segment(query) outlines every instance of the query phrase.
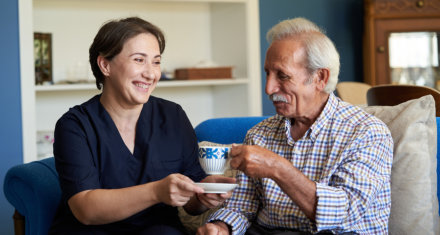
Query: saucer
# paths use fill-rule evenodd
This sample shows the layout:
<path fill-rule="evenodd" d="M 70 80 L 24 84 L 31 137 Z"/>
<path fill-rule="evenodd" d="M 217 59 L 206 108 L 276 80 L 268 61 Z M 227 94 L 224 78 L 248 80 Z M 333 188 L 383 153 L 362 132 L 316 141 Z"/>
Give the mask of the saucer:
<path fill-rule="evenodd" d="M 195 184 L 204 189 L 205 193 L 226 193 L 231 190 L 238 186 L 238 184 L 228 183 L 195 183 Z"/>

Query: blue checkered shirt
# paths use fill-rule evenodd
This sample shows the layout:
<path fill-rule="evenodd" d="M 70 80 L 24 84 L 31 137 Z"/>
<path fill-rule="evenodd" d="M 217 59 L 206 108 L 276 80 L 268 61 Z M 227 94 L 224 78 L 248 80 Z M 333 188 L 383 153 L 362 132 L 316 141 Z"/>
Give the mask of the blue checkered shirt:
<path fill-rule="evenodd" d="M 292 139 L 290 132 L 291 120 L 278 115 L 269 118 L 256 125 L 247 133 L 245 144 L 262 146 L 287 159 L 305 175 L 316 183 L 317 204 L 315 221 L 310 221 L 294 202 L 280 188 L 274 181 L 268 178 L 250 178 L 240 172 L 237 176 L 239 186 L 235 189 L 231 198 L 227 200 L 221 208 L 210 216 L 207 221 L 221 220 L 230 225 L 234 234 L 244 234 L 252 221 L 270 229 L 295 229 L 313 233 L 325 230 L 330 230 L 335 233 L 352 231 L 361 234 L 388 234 L 388 222 L 391 206 L 390 176 L 391 172 L 393 152 L 393 141 L 388 128 L 383 122 L 359 108 L 349 104 L 330 94 L 328 101 L 319 117 L 302 138 L 296 141 Z"/>

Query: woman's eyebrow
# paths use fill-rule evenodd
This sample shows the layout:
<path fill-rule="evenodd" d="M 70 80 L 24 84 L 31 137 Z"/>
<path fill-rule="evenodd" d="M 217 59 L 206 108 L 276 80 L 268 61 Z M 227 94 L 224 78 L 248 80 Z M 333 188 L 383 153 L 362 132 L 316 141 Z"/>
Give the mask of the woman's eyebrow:
<path fill-rule="evenodd" d="M 142 57 L 147 57 L 147 54 L 139 52 L 135 52 L 135 53 L 130 54 L 130 56 L 139 55 L 144 56 Z"/>
<path fill-rule="evenodd" d="M 129 56 L 140 55 L 144 57 L 147 57 L 148 55 L 146 53 L 136 52 L 132 54 Z M 161 58 L 161 57 L 160 53 L 159 55 L 154 56 L 154 58 Z"/>

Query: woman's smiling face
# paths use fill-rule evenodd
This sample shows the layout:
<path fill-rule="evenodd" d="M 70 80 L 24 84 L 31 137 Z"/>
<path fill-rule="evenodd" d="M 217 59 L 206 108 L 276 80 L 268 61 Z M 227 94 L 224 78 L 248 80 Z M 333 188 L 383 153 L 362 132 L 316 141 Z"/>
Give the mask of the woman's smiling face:
<path fill-rule="evenodd" d="M 110 61 L 107 62 L 107 71 L 104 88 L 104 92 L 108 92 L 117 97 L 121 97 L 119 101 L 126 105 L 137 105 L 146 103 L 160 78 L 161 74 L 160 64 L 161 62 L 161 56 L 158 41 L 154 35 L 147 33 L 142 33 L 127 40 L 124 45 L 121 52 Z"/>

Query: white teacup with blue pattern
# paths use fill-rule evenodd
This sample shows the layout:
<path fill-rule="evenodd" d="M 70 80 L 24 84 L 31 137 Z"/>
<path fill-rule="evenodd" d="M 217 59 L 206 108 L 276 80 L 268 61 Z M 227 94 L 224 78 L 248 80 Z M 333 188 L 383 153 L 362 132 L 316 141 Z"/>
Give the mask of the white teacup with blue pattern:
<path fill-rule="evenodd" d="M 215 175 L 224 174 L 224 171 L 229 168 L 229 163 L 228 158 L 230 151 L 231 147 L 208 146 L 199 146 L 199 161 L 201 166 L 206 173 L 210 175 Z"/>

